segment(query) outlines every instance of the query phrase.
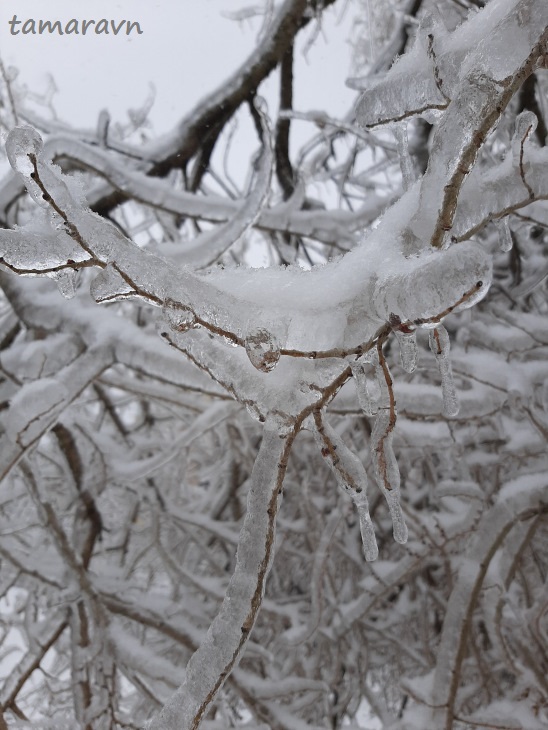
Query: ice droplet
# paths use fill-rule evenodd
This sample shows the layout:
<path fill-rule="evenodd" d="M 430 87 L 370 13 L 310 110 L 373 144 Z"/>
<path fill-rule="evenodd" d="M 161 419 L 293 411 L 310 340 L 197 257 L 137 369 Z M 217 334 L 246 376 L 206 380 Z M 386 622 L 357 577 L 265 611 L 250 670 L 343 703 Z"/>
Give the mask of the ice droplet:
<path fill-rule="evenodd" d="M 511 144 L 512 154 L 514 164 L 521 165 L 523 161 L 522 156 L 523 147 L 532 134 L 536 129 L 538 124 L 538 120 L 535 114 L 529 110 L 525 110 L 516 117 L 515 124 L 515 129 Z"/>
<path fill-rule="evenodd" d="M 533 133 L 537 129 L 538 121 L 536 114 L 529 110 L 525 110 L 516 117 L 514 137 L 520 142 L 527 136 Z"/>
<path fill-rule="evenodd" d="M 14 128 L 9 134 L 6 140 L 6 150 L 10 164 L 14 170 L 18 171 L 26 176 L 30 176 L 34 171 L 34 163 L 29 159 L 29 154 L 39 157 L 43 147 L 42 138 L 36 130 L 28 126 L 20 126 Z"/>
<path fill-rule="evenodd" d="M 509 218 L 505 217 L 496 221 L 496 225 L 498 230 L 499 236 L 500 247 L 503 252 L 507 252 L 511 250 L 513 246 L 513 241 L 508 219 Z"/>
<path fill-rule="evenodd" d="M 359 361 L 351 361 L 351 367 L 358 398 L 358 402 L 364 414 L 369 417 L 374 415 L 376 411 L 374 408 L 372 399 L 369 390 L 363 362 Z"/>
<path fill-rule="evenodd" d="M 124 279 L 116 269 L 113 264 L 109 263 L 95 278 L 91 283 L 90 288 L 90 293 L 97 303 L 108 301 L 115 301 L 127 298 L 135 293 L 134 289 Z"/>
<path fill-rule="evenodd" d="M 416 332 L 403 332 L 396 329 L 395 332 L 396 338 L 398 342 L 400 353 L 400 358 L 402 366 L 405 372 L 412 373 L 416 369 L 418 357 L 418 354 L 416 338 Z"/>
<path fill-rule="evenodd" d="M 245 350 L 252 365 L 259 370 L 265 372 L 269 372 L 274 369 L 278 362 L 280 357 L 280 349 L 276 339 L 269 331 L 263 328 L 259 328 L 248 334 L 245 340 Z"/>
<path fill-rule="evenodd" d="M 453 379 L 451 363 L 449 357 L 450 344 L 449 335 L 446 329 L 443 325 L 437 325 L 437 327 L 429 332 L 429 342 L 430 348 L 434 354 L 436 359 L 441 378 L 441 382 L 443 403 L 443 411 L 446 416 L 456 416 L 459 410 L 459 404 Z"/>
<path fill-rule="evenodd" d="M 48 273 L 47 276 L 56 282 L 59 291 L 65 299 L 72 299 L 76 293 L 76 282 L 77 272 L 70 268 L 66 268 L 57 271 Z"/>
<path fill-rule="evenodd" d="M 193 311 L 186 307 L 179 304 L 171 299 L 166 299 L 162 311 L 168 323 L 170 328 L 174 331 L 182 333 L 186 332 L 196 326 L 196 317 Z"/>

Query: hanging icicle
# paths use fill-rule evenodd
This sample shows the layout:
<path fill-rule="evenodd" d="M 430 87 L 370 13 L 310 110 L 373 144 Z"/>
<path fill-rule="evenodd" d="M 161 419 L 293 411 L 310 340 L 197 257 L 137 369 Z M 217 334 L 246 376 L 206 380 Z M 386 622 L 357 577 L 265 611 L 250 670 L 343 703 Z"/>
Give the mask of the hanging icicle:
<path fill-rule="evenodd" d="M 369 511 L 367 495 L 368 479 L 364 468 L 358 457 L 350 451 L 336 432 L 322 418 L 319 412 L 314 414 L 315 428 L 314 434 L 322 455 L 332 470 L 339 486 L 345 493 L 351 497 L 357 509 L 365 560 L 374 561 L 378 556 L 378 549 L 374 530 Z"/>
<path fill-rule="evenodd" d="M 459 403 L 454 384 L 451 364 L 449 356 L 450 346 L 449 335 L 445 327 L 440 324 L 429 332 L 429 344 L 431 349 L 435 356 L 441 377 L 441 381 L 443 404 L 443 413 L 447 416 L 456 416 L 459 410 Z"/>
<path fill-rule="evenodd" d="M 362 357 L 360 360 L 351 362 L 351 368 L 357 393 L 358 402 L 364 414 L 369 417 L 375 415 L 376 411 L 369 389 L 365 369 L 365 362 Z"/>

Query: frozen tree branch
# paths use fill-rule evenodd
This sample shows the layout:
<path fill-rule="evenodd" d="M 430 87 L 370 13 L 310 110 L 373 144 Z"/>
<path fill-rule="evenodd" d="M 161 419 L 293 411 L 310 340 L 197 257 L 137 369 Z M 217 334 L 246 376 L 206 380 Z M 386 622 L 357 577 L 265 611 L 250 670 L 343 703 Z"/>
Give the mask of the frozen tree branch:
<path fill-rule="evenodd" d="M 493 0 L 464 16 L 470 2 L 443 3 L 434 15 L 429 0 L 378 5 L 373 14 L 385 24 L 356 118 L 366 129 L 357 133 L 354 114 L 292 111 L 300 70 L 298 32 L 312 20 L 317 34 L 327 3 L 290 0 L 266 15 L 271 21 L 246 63 L 163 138 L 140 147 L 116 138 L 105 112 L 87 133 L 41 119 L 12 94 L 13 115 L 0 111 L 11 170 L 0 186 L 0 473 L 0 653 L 16 655 L 10 675 L 0 673 L 0 726 L 17 720 L 76 724 L 88 730 L 246 727 L 279 730 L 359 727 L 365 711 L 393 730 L 513 725 L 539 729 L 547 720 L 545 639 L 546 440 L 548 432 L 546 289 L 546 154 L 534 136 L 544 103 L 548 10 L 538 0 Z M 249 108 L 261 149 L 245 155 L 249 168 L 243 193 L 215 148 L 226 124 L 244 102 Z M 281 114 L 271 125 L 258 95 L 260 83 L 278 66 L 281 72 Z M 300 119 L 317 127 L 300 151 L 289 147 L 289 125 Z M 413 162 L 430 159 L 420 179 Z M 413 25 L 418 31 L 411 50 L 405 49 Z M 42 130 L 13 124 L 12 115 Z M 253 269 L 257 251 L 266 267 Z"/>

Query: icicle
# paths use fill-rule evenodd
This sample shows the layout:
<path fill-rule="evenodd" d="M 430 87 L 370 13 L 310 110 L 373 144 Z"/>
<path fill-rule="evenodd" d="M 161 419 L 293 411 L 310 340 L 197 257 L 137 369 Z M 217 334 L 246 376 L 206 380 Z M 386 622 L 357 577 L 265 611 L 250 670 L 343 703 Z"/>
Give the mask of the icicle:
<path fill-rule="evenodd" d="M 363 361 L 351 361 L 351 367 L 358 398 L 358 402 L 363 412 L 367 416 L 372 416 L 376 413 L 368 386 L 367 379 L 365 372 Z"/>
<path fill-rule="evenodd" d="M 357 506 L 363 549 L 366 561 L 371 562 L 376 560 L 378 556 L 378 546 L 376 540 L 376 536 L 369 512 L 367 504 L 358 504 Z"/>
<path fill-rule="evenodd" d="M 326 422 L 316 422 L 314 434 L 321 451 L 322 455 L 335 475 L 338 485 L 345 493 L 351 497 L 357 509 L 364 554 L 365 558 L 368 562 L 375 560 L 378 556 L 378 549 L 374 530 L 369 511 L 367 495 L 367 476 L 364 468 L 358 457 L 350 451 L 336 432 Z"/>
<path fill-rule="evenodd" d="M 393 438 L 393 425 L 391 421 L 389 409 L 381 409 L 376 418 L 371 437 L 371 455 L 376 481 L 387 502 L 393 525 L 394 540 L 402 544 L 407 541 L 407 530 L 400 504 L 400 474 L 392 444 Z"/>
<path fill-rule="evenodd" d="M 413 164 L 409 151 L 407 129 L 407 122 L 401 124 L 395 125 L 392 130 L 396 143 L 402 177 L 403 188 L 406 192 L 415 180 Z"/>
<path fill-rule="evenodd" d="M 76 293 L 76 287 L 75 287 L 77 272 L 70 268 L 66 268 L 58 271 L 48 273 L 47 276 L 56 282 L 59 291 L 65 299 L 72 299 Z"/>
<path fill-rule="evenodd" d="M 499 236 L 500 247 L 503 252 L 507 252 L 511 250 L 513 246 L 512 234 L 509 226 L 509 222 L 507 217 L 503 217 L 505 218 L 499 219 L 495 222 L 498 230 Z"/>
<path fill-rule="evenodd" d="M 135 294 L 134 289 L 124 279 L 115 268 L 113 264 L 109 263 L 95 278 L 91 283 L 90 288 L 90 293 L 97 303 L 108 301 L 115 301 L 127 298 Z"/>
<path fill-rule="evenodd" d="M 196 323 L 196 317 L 193 311 L 186 307 L 180 305 L 172 299 L 166 299 L 166 300 L 162 309 L 163 314 L 172 330 L 181 333 L 183 333 L 197 326 Z"/>
<path fill-rule="evenodd" d="M 431 330 L 429 334 L 429 345 L 436 358 L 441 378 L 441 382 L 443 402 L 443 411 L 446 416 L 456 416 L 459 410 L 459 404 L 454 384 L 451 365 L 449 357 L 450 344 L 448 332 L 444 326 L 440 324 L 436 328 Z"/>
<path fill-rule="evenodd" d="M 276 338 L 267 330 L 263 328 L 259 328 L 248 334 L 245 340 L 245 349 L 251 364 L 260 371 L 269 372 L 274 369 L 278 362 L 280 357 L 280 349 Z"/>
<path fill-rule="evenodd" d="M 408 532 L 400 502 L 400 497 L 399 492 L 392 491 L 385 494 L 391 517 L 393 526 L 393 535 L 396 542 L 400 544 L 405 544 L 408 539 Z"/>
<path fill-rule="evenodd" d="M 381 365 L 377 351 L 373 351 L 371 360 L 374 367 L 378 386 L 380 393 L 378 404 L 378 409 L 388 409 L 390 406 L 390 393 L 387 381 L 385 375 L 385 368 L 391 383 L 391 375 L 386 360 L 384 363 L 384 367 Z"/>
<path fill-rule="evenodd" d="M 394 330 L 399 347 L 401 364 L 405 372 L 412 373 L 416 369 L 418 357 L 417 343 L 416 340 L 416 331 L 408 332 L 404 332 L 396 329 Z"/>

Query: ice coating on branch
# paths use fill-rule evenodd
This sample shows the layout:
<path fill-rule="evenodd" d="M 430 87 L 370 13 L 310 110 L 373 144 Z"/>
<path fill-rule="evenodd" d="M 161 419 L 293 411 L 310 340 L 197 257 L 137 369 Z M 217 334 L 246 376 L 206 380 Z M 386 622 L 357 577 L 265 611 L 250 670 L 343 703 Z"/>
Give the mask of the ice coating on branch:
<path fill-rule="evenodd" d="M 245 339 L 245 350 L 252 365 L 259 370 L 265 372 L 269 372 L 275 368 L 280 358 L 280 347 L 274 335 L 266 329 L 262 328 L 258 328 L 247 335 Z"/>
<path fill-rule="evenodd" d="M 429 344 L 431 349 L 435 356 L 441 377 L 441 381 L 443 404 L 443 411 L 446 416 L 456 416 L 459 410 L 459 404 L 453 379 L 451 363 L 449 358 L 450 344 L 449 335 L 445 327 L 440 324 L 430 331 L 429 336 Z"/>
<path fill-rule="evenodd" d="M 256 174 L 251 187 L 242 205 L 227 222 L 211 231 L 203 233 L 193 240 L 190 246 L 184 249 L 181 259 L 181 263 L 190 264 L 195 268 L 209 266 L 246 233 L 259 217 L 269 193 L 273 166 L 273 151 L 272 136 L 266 111 L 266 105 L 263 99 L 256 97 L 254 104 L 258 112 L 261 127 L 263 144 L 255 164 Z"/>
<path fill-rule="evenodd" d="M 70 268 L 66 268 L 53 272 L 48 273 L 48 277 L 55 281 L 58 289 L 64 298 L 69 299 L 73 298 L 76 293 L 76 282 L 77 272 Z"/>
<path fill-rule="evenodd" d="M 496 223 L 499 235 L 500 247 L 503 252 L 507 252 L 512 249 L 513 243 L 511 231 L 509 226 L 509 222 L 507 217 L 497 220 Z"/>
<path fill-rule="evenodd" d="M 367 495 L 368 479 L 364 468 L 358 457 L 350 451 L 336 431 L 327 422 L 317 419 L 314 434 L 322 455 L 333 472 L 341 490 L 351 497 L 358 511 L 361 535 L 365 559 L 369 562 L 375 560 L 378 556 L 378 548 L 374 530 L 369 511 Z"/>
<path fill-rule="evenodd" d="M 178 332 L 183 333 L 197 326 L 196 323 L 196 317 L 193 311 L 187 307 L 182 306 L 173 300 L 168 298 L 163 305 L 162 312 L 172 330 Z"/>
<path fill-rule="evenodd" d="M 364 414 L 369 417 L 374 415 L 376 411 L 369 391 L 365 369 L 363 360 L 360 360 L 351 362 L 351 367 L 353 376 L 358 398 L 358 402 Z"/>
<path fill-rule="evenodd" d="M 391 420 L 389 409 L 380 409 L 376 417 L 371 437 L 371 453 L 375 475 L 379 486 L 384 491 L 398 491 L 400 484 L 400 473 L 392 446 L 393 434 L 393 424 Z"/>
<path fill-rule="evenodd" d="M 67 393 L 66 387 L 55 378 L 40 378 L 42 379 L 25 384 L 16 394 L 12 400 L 5 422 L 6 434 L 11 441 L 23 447 L 29 445 L 43 431 L 44 423 L 50 421 L 53 415 L 64 403 Z"/>
<path fill-rule="evenodd" d="M 404 332 L 395 328 L 395 331 L 396 338 L 398 342 L 400 353 L 400 358 L 402 366 L 405 372 L 412 373 L 416 369 L 418 357 L 418 352 L 416 338 L 416 331 L 408 332 Z"/>
<path fill-rule="evenodd" d="M 1 369 L 20 381 L 31 381 L 51 376 L 74 360 L 82 351 L 83 344 L 78 337 L 68 333 L 60 334 L 54 334 L 50 333 L 47 338 L 20 343 L 2 351 L 0 358 Z"/>
<path fill-rule="evenodd" d="M 27 273 L 37 275 L 44 273 L 49 269 L 57 268 L 66 264 L 67 260 L 71 259 L 75 263 L 83 261 L 89 258 L 87 253 L 62 231 L 55 233 L 43 230 L 43 214 L 25 226 L 14 230 L 9 230 L 0 229 L 0 258 L 10 267 L 23 274 Z"/>
<path fill-rule="evenodd" d="M 135 294 L 133 287 L 123 278 L 112 263 L 108 263 L 97 275 L 91 283 L 90 288 L 90 293 L 97 303 L 109 301 L 116 301 L 124 299 Z"/>

